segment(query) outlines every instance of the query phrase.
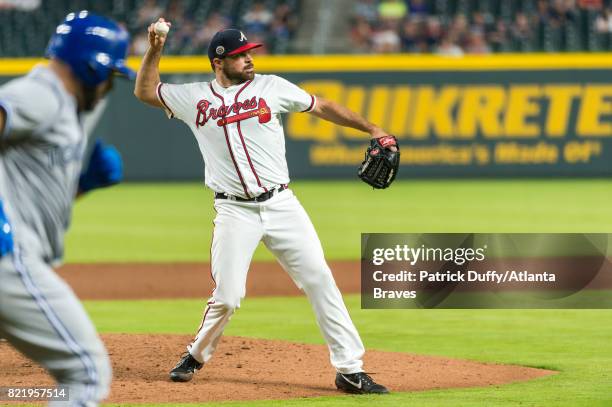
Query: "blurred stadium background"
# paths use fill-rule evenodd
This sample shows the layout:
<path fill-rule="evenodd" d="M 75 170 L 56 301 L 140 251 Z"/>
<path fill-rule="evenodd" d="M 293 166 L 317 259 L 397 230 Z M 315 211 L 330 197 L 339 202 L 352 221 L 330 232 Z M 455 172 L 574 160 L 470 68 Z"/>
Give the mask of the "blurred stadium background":
<path fill-rule="evenodd" d="M 211 73 L 205 50 L 214 32 L 227 27 L 240 27 L 252 40 L 266 43 L 256 56 L 258 72 L 279 74 L 314 93 L 344 104 L 396 135 L 401 140 L 403 169 L 399 177 L 455 177 L 612 176 L 612 96 L 611 75 L 612 0 L 271 0 L 257 1 L 235 0 L 0 0 L 0 83 L 24 73 L 42 57 L 49 36 L 67 11 L 89 9 L 119 20 L 132 33 L 131 66 L 138 68 L 139 58 L 147 48 L 146 25 L 162 16 L 173 23 L 161 68 L 163 82 L 210 81 Z M 117 90 L 85 124 L 95 135 L 117 145 L 125 157 L 127 181 L 201 180 L 202 164 L 196 143 L 185 126 L 137 102 L 132 95 L 132 84 L 116 80 Z M 364 151 L 365 135 L 328 124 L 309 115 L 291 114 L 285 120 L 287 155 L 293 178 L 353 178 Z"/>
<path fill-rule="evenodd" d="M 433 53 L 445 55 L 480 54 L 504 52 L 608 51 L 611 45 L 612 16 L 610 0 L 336 0 L 332 1 L 310 0 L 105 0 L 0 0 L 0 57 L 38 56 L 42 54 L 49 35 L 68 10 L 87 9 L 111 16 L 125 25 L 133 36 L 133 54 L 142 54 L 146 49 L 146 38 L 143 33 L 149 23 L 162 16 L 176 24 L 166 50 L 166 54 L 179 55 L 204 54 L 209 40 L 216 31 L 231 26 L 239 26 L 255 41 L 262 41 L 267 45 L 263 52 L 274 54 L 299 53 Z"/>

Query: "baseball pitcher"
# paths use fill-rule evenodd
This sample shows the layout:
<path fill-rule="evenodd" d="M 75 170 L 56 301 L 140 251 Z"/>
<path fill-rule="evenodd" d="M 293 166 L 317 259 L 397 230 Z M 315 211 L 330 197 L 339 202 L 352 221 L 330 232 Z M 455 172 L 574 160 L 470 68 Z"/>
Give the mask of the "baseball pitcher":
<path fill-rule="evenodd" d="M 216 78 L 210 82 L 171 84 L 161 82 L 158 68 L 168 29 L 155 28 L 167 23 L 162 19 L 149 27 L 149 47 L 137 76 L 135 94 L 142 102 L 164 109 L 169 118 L 176 118 L 187 124 L 197 139 L 204 160 L 206 185 L 215 192 L 214 207 L 216 211 L 211 252 L 211 266 L 215 287 L 194 340 L 187 347 L 187 352 L 170 373 L 171 380 L 184 382 L 191 380 L 195 370 L 210 360 L 226 325 L 244 297 L 247 274 L 253 253 L 260 241 L 276 256 L 284 269 L 307 295 L 312 305 L 318 324 L 329 347 L 331 362 L 337 371 L 336 386 L 342 390 L 354 393 L 388 393 L 387 389 L 363 372 L 362 360 L 364 348 L 328 266 L 317 234 L 307 214 L 288 185 L 290 180 L 285 155 L 285 142 L 281 115 L 290 112 L 309 113 L 338 124 L 359 129 L 382 141 L 388 149 L 397 151 L 395 138 L 346 108 L 310 94 L 279 76 L 256 74 L 251 50 L 262 45 L 249 42 L 242 31 L 229 29 L 218 32 L 209 45 L 208 56 Z"/>
<path fill-rule="evenodd" d="M 108 393 L 111 379 L 111 369 L 107 353 L 84 309 L 71 289 L 51 268 L 62 259 L 64 234 L 70 222 L 72 204 L 76 195 L 119 182 L 122 177 L 121 159 L 117 151 L 99 141 L 95 143 L 87 168 L 82 172 L 82 164 L 87 142 L 81 123 L 81 113 L 91 110 L 112 88 L 113 74 L 120 73 L 134 78 L 135 74 L 124 65 L 129 39 L 127 32 L 112 21 L 85 11 L 69 14 L 52 36 L 47 49 L 48 65 L 38 65 L 25 76 L 15 79 L 0 87 L 0 337 L 6 338 L 15 348 L 47 369 L 60 385 L 68 386 L 68 405 L 81 406 L 97 405 Z"/>

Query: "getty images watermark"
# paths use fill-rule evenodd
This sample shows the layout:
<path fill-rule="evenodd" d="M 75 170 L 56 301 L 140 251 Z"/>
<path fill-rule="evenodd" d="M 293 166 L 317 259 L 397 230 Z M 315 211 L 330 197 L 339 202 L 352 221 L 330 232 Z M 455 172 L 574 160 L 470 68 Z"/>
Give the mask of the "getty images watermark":
<path fill-rule="evenodd" d="M 67 386 L 41 386 L 29 387 L 5 386 L 0 388 L 0 401 L 28 402 L 37 401 L 69 401 L 69 390 Z"/>
<path fill-rule="evenodd" d="M 586 308 L 612 308 L 612 234 L 546 233 L 413 233 L 396 234 L 371 233 L 362 235 L 361 278 L 361 292 L 362 308 Z"/>

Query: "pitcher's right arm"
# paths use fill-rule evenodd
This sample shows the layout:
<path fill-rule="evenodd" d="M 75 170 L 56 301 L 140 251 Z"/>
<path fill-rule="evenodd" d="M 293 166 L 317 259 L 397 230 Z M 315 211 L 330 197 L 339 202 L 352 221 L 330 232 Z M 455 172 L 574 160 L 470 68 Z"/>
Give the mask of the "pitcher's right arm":
<path fill-rule="evenodd" d="M 134 94 L 137 98 L 143 102 L 155 107 L 164 108 L 156 93 L 158 84 L 161 82 L 159 72 L 159 64 L 166 39 L 166 35 L 159 35 L 155 33 L 154 27 L 155 23 L 151 23 L 148 28 L 148 33 L 149 47 L 144 56 L 137 74 L 135 85 Z M 158 20 L 164 22 L 163 17 Z"/>

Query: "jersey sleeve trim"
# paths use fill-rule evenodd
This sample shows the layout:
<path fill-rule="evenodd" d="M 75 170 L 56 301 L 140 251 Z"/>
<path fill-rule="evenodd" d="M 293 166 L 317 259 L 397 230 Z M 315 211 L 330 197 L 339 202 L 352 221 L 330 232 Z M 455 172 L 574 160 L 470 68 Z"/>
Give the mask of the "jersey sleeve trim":
<path fill-rule="evenodd" d="M 173 112 L 164 100 L 161 90 L 163 84 L 161 81 L 157 86 L 156 91 L 157 97 L 164 107 L 169 118 L 174 118 L 175 116 Z"/>
<path fill-rule="evenodd" d="M 8 135 L 9 132 L 12 126 L 12 112 L 11 108 L 9 104 L 2 100 L 0 100 L 0 109 L 2 109 L 5 113 L 5 119 L 4 128 L 2 132 L 0 133 L 0 137 L 4 137 L 4 136 Z"/>
<path fill-rule="evenodd" d="M 314 95 L 310 95 L 311 97 L 311 102 L 308 108 L 300 112 L 302 112 L 302 113 L 306 112 L 310 112 L 315 109 L 316 103 L 316 98 Z"/>

